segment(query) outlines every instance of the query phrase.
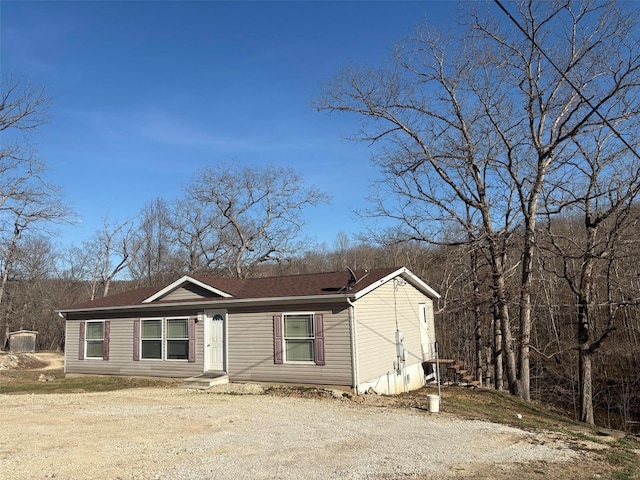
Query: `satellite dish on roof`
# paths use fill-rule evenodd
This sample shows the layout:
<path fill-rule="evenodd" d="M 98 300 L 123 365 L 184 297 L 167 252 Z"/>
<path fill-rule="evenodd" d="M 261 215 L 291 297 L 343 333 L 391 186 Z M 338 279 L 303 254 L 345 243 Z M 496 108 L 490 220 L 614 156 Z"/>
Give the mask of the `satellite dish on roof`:
<path fill-rule="evenodd" d="M 347 286 L 346 285 L 346 290 L 351 290 L 352 286 L 356 284 L 366 277 L 369 273 L 369 271 L 365 269 L 365 274 L 360 278 L 357 277 L 355 273 L 349 266 L 346 267 L 350 275 Z"/>
<path fill-rule="evenodd" d="M 350 275 L 346 289 L 349 290 L 351 289 L 352 285 L 356 284 L 359 281 L 353 270 L 349 267 L 348 266 L 346 267 Z"/>

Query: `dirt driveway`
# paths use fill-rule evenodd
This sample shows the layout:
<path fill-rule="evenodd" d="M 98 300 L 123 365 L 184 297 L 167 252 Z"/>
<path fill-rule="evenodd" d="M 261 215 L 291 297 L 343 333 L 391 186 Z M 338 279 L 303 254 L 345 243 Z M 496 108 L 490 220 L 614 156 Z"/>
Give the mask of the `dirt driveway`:
<path fill-rule="evenodd" d="M 174 388 L 122 390 L 102 393 L 0 396 L 3 433 L 0 437 L 0 478 L 15 479 L 194 479 L 217 478 L 434 478 L 467 476 L 487 478 L 508 478 L 510 467 L 525 462 L 564 462 L 577 455 L 566 444 L 505 426 L 406 409 L 383 408 L 334 399 L 289 398 L 266 395 L 221 395 Z"/>

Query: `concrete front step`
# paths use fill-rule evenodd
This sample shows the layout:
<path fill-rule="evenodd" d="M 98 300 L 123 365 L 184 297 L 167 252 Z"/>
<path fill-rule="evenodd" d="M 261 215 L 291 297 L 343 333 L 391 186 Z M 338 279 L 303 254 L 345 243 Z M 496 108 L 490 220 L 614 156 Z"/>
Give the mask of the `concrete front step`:
<path fill-rule="evenodd" d="M 228 384 L 229 382 L 228 376 L 224 373 L 217 373 L 213 374 L 209 373 L 204 374 L 199 376 L 191 377 L 183 379 L 182 383 L 181 388 L 198 389 L 206 389 L 211 387 L 215 385 Z"/>

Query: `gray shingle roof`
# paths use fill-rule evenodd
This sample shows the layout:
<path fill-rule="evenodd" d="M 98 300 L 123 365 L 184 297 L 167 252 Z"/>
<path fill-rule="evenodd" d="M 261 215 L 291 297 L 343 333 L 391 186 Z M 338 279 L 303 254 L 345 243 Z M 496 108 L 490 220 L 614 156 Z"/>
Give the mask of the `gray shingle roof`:
<path fill-rule="evenodd" d="M 394 272 L 398 270 L 398 267 L 355 271 L 356 277 L 360 280 L 347 291 L 350 275 L 348 271 L 306 274 L 286 276 L 242 279 L 217 277 L 192 276 L 192 278 L 206 285 L 229 294 L 236 300 L 245 299 L 265 299 L 275 298 L 321 296 L 340 294 L 354 294 L 363 290 Z M 144 287 L 135 289 L 87 302 L 76 304 L 62 311 L 133 306 L 142 305 L 144 301 L 167 287 L 168 286 Z M 163 303 L 162 297 L 152 303 Z M 211 302 L 212 298 L 205 298 L 202 302 Z"/>

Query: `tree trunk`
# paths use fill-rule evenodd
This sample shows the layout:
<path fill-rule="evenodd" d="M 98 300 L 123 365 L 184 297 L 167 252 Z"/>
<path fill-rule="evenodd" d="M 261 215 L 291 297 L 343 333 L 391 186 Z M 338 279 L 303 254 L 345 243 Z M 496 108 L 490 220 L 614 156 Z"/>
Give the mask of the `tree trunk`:
<path fill-rule="evenodd" d="M 498 307 L 494 306 L 493 318 L 494 334 L 494 352 L 493 356 L 494 368 L 494 388 L 499 391 L 503 391 L 503 366 L 502 343 L 501 323 L 499 322 Z"/>
<path fill-rule="evenodd" d="M 578 372 L 579 376 L 579 402 L 580 410 L 579 414 L 580 421 L 590 424 L 594 424 L 593 396 L 592 389 L 592 353 L 587 342 L 580 345 L 579 350 Z M 584 326 L 579 326 L 579 332 L 584 329 Z"/>
<path fill-rule="evenodd" d="M 500 326 L 502 342 L 501 346 L 502 350 L 501 356 L 504 360 L 506 368 L 507 379 L 509 392 L 514 395 L 519 395 L 518 381 L 516 359 L 511 331 L 509 312 L 507 302 L 507 293 L 504 275 L 501 262 L 498 258 L 494 266 L 494 290 L 498 319 Z"/>
<path fill-rule="evenodd" d="M 580 280 L 578 296 L 577 333 L 578 352 L 579 356 L 578 360 L 580 421 L 594 425 L 592 383 L 592 356 L 593 352 L 590 323 L 590 305 L 594 280 L 593 273 L 595 259 L 593 255 L 593 248 L 596 243 L 597 227 L 587 218 L 587 248 L 584 255 L 580 274 Z"/>
<path fill-rule="evenodd" d="M 482 343 L 483 337 L 483 327 L 482 322 L 483 318 L 481 309 L 479 292 L 480 288 L 480 285 L 478 277 L 478 253 L 477 249 L 472 249 L 470 256 L 472 281 L 474 304 L 475 341 L 475 376 L 482 386 L 483 380 L 483 347 Z"/>
<path fill-rule="evenodd" d="M 522 258 L 522 278 L 521 283 L 519 348 L 518 352 L 519 356 L 519 371 L 518 396 L 526 401 L 530 401 L 530 348 L 531 326 L 531 285 L 533 250 L 533 242 L 526 242 L 526 246 Z"/>
<path fill-rule="evenodd" d="M 482 343 L 483 337 L 482 320 L 482 316 L 480 310 L 480 306 L 476 305 L 474 313 L 475 317 L 475 363 L 476 361 L 475 375 L 476 379 L 482 384 L 483 380 L 483 350 Z"/>
<path fill-rule="evenodd" d="M 492 363 L 491 358 L 492 360 L 492 350 L 489 344 L 485 348 L 485 359 L 486 357 L 485 363 L 486 367 L 485 371 L 484 386 L 486 387 L 490 387 L 494 384 Z M 489 332 L 493 331 L 493 321 L 491 321 L 491 325 L 488 331 Z"/>
<path fill-rule="evenodd" d="M 589 311 L 588 300 L 584 297 L 579 299 L 577 328 L 578 348 L 578 361 L 579 415 L 580 421 L 591 424 L 595 424 L 594 423 L 592 384 L 592 354 L 590 341 L 589 316 Z"/>
<path fill-rule="evenodd" d="M 543 150 L 539 152 L 537 166 L 537 174 L 530 191 L 530 195 L 526 204 L 520 205 L 525 216 L 524 234 L 522 256 L 520 294 L 519 327 L 518 364 L 519 369 L 518 373 L 519 379 L 517 386 L 518 390 L 516 394 L 525 401 L 530 401 L 530 363 L 531 317 L 532 303 L 531 296 L 533 272 L 533 261 L 535 253 L 535 237 L 537 225 L 538 207 L 538 201 L 550 163 L 550 151 Z"/>
<path fill-rule="evenodd" d="M 4 260 L 4 267 L 2 273 L 2 277 L 0 281 L 0 305 L 2 305 L 4 298 L 8 282 L 9 272 L 12 266 L 17 245 L 20 235 L 21 230 L 17 219 L 14 224 L 14 231 L 12 239 L 7 250 L 6 256 Z M 5 308 L 5 327 L 4 338 L 0 347 L 0 349 L 4 348 L 7 344 L 10 330 L 10 316 L 7 310 Z"/>

